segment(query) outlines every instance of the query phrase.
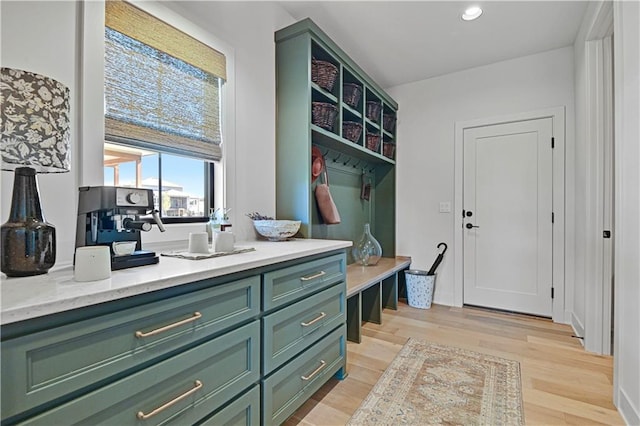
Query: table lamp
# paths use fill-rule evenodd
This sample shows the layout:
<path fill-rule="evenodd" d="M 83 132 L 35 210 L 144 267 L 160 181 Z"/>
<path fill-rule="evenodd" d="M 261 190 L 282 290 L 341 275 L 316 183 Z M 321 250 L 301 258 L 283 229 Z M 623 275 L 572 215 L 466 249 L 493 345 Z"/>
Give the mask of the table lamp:
<path fill-rule="evenodd" d="M 31 276 L 47 273 L 56 261 L 56 236 L 54 226 L 46 222 L 42 210 L 37 186 L 36 173 L 51 173 L 68 172 L 70 168 L 70 156 L 69 89 L 54 79 L 34 73 L 17 69 L 2 67 L 0 75 L 0 119 L 0 150 L 2 158 L 2 170 L 14 171 L 15 175 L 9 220 L 1 226 L 1 270 L 9 277 Z"/>

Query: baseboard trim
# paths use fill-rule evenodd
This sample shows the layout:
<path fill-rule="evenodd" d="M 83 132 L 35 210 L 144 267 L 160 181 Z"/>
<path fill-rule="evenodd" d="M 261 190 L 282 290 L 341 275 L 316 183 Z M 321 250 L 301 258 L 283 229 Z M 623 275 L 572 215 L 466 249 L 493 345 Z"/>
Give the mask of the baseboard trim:
<path fill-rule="evenodd" d="M 640 425 L 640 412 L 637 407 L 634 407 L 631 401 L 626 394 L 623 389 L 618 389 L 618 410 L 627 425 Z"/>
<path fill-rule="evenodd" d="M 574 334 L 578 337 L 580 337 L 580 341 L 583 346 L 584 346 L 584 327 L 580 320 L 576 317 L 574 313 L 571 313 L 571 320 L 570 324 L 574 331 Z"/>

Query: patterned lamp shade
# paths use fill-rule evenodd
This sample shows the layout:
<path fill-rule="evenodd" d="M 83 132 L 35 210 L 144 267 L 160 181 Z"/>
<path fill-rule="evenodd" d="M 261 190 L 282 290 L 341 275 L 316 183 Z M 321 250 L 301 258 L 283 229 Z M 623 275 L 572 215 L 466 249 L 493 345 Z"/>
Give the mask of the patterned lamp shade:
<path fill-rule="evenodd" d="M 14 170 L 19 167 L 30 167 L 38 173 L 49 173 L 68 172 L 70 168 L 70 121 L 69 89 L 54 79 L 30 72 L 11 68 L 2 67 L 0 79 L 1 95 L 0 99 L 1 111 L 0 132 L 2 163 L 2 170 Z"/>
<path fill-rule="evenodd" d="M 46 221 L 42 211 L 36 178 L 36 173 L 66 172 L 70 170 L 70 156 L 69 89 L 54 79 L 26 71 L 2 67 L 0 77 L 1 98 L 0 146 L 3 170 L 14 171 L 14 185 L 9 220 L 0 227 L 0 270 L 9 277 L 21 277 L 44 274 L 56 263 L 56 236 L 55 227 Z"/>

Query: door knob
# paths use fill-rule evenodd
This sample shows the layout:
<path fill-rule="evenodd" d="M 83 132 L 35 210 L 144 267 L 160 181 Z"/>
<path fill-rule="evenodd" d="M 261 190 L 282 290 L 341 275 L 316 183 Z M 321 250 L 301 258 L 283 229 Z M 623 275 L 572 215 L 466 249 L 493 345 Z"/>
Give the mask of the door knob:
<path fill-rule="evenodd" d="M 468 223 L 464 226 L 468 229 L 477 228 L 479 228 L 479 226 L 476 226 L 470 223 Z"/>

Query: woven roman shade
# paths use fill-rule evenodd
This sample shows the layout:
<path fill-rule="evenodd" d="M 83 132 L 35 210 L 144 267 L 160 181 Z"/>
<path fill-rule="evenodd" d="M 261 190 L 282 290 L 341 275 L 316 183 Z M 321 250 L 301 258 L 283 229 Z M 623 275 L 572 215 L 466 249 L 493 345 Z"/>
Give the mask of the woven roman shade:
<path fill-rule="evenodd" d="M 213 161 L 221 159 L 220 88 L 226 76 L 226 64 L 224 55 L 175 28 L 130 4 L 122 1 L 107 1 L 105 19 L 105 138 L 109 141 Z"/>

